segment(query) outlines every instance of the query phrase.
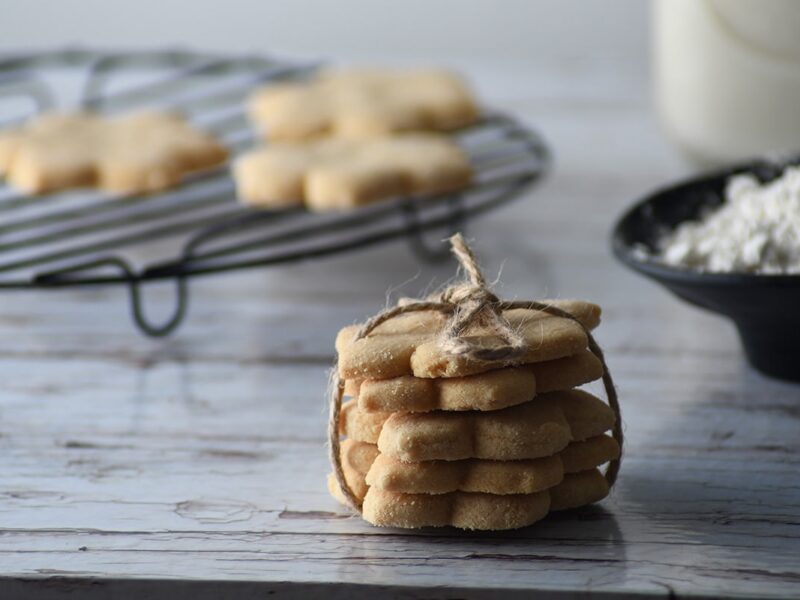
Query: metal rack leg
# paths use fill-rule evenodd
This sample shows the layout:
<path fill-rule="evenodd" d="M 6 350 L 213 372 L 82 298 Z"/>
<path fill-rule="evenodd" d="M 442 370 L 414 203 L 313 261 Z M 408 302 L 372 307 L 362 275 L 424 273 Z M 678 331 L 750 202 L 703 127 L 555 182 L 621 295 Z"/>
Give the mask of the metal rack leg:
<path fill-rule="evenodd" d="M 131 307 L 132 318 L 142 332 L 152 337 L 162 337 L 171 333 L 183 322 L 188 310 L 188 283 L 185 276 L 179 275 L 175 276 L 176 292 L 176 301 L 174 310 L 167 320 L 161 324 L 154 324 L 150 322 L 145 314 L 141 288 L 143 282 L 126 261 L 118 257 L 106 257 L 58 269 L 41 274 L 35 278 L 35 283 L 40 286 L 51 287 L 61 287 L 70 283 L 70 278 L 79 273 L 86 273 L 86 271 L 111 267 L 123 273 L 124 278 L 128 285 Z"/>
<path fill-rule="evenodd" d="M 136 324 L 142 332 L 151 337 L 164 337 L 176 329 L 184 320 L 188 310 L 188 285 L 185 277 L 177 277 L 175 281 L 176 287 L 176 303 L 172 314 L 164 323 L 157 325 L 150 322 L 144 312 L 140 281 L 135 280 L 129 281 L 129 290 L 132 316 Z"/>

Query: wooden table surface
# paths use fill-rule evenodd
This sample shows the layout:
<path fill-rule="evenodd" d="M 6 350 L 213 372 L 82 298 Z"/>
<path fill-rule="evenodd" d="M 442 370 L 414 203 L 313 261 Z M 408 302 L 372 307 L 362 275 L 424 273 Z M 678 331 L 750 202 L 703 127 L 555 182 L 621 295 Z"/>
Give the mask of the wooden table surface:
<path fill-rule="evenodd" d="M 524 530 L 500 534 L 466 534 L 451 530 L 408 532 L 374 528 L 351 515 L 326 494 L 325 386 L 336 330 L 383 308 L 386 294 L 417 294 L 452 277 L 454 264 L 420 265 L 402 242 L 312 263 L 221 276 L 193 282 L 190 317 L 184 327 L 167 340 L 141 338 L 129 322 L 124 289 L 2 294 L 0 300 L 0 597 L 36 593 L 38 597 L 212 599 L 280 594 L 284 596 L 370 597 L 377 591 L 404 598 L 522 597 L 536 589 L 542 598 L 627 594 L 631 596 L 744 596 L 797 597 L 800 584 L 800 387 L 767 379 L 747 367 L 731 324 L 690 307 L 614 263 L 608 248 L 609 228 L 622 209 L 640 194 L 687 171 L 661 136 L 640 79 L 610 67 L 600 74 L 573 67 L 515 70 L 476 65 L 473 73 L 486 99 L 538 126 L 555 150 L 555 169 L 547 183 L 512 206 L 475 223 L 469 231 L 490 279 L 499 275 L 498 293 L 509 298 L 580 297 L 599 302 L 606 310 L 598 335 L 619 388 L 628 443 L 619 481 L 611 496 L 596 507 L 556 516 Z M 153 288 L 149 308 L 155 315 L 169 306 L 171 289 Z"/>

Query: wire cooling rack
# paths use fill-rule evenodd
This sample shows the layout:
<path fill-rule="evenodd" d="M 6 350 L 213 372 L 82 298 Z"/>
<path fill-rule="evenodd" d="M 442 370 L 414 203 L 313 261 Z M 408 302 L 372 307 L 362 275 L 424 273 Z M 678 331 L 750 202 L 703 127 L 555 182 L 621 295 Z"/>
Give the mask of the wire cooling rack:
<path fill-rule="evenodd" d="M 149 336 L 167 335 L 186 317 L 190 277 L 315 258 L 406 237 L 413 251 L 423 260 L 436 260 L 446 253 L 445 245 L 428 246 L 422 233 L 432 229 L 458 230 L 469 219 L 517 197 L 543 175 L 549 163 L 548 150 L 539 136 L 509 116 L 488 113 L 479 123 L 455 134 L 470 157 L 476 176 L 472 187 L 457 193 L 425 198 L 398 198 L 343 213 L 319 214 L 299 209 L 259 210 L 239 204 L 226 166 L 187 178 L 181 186 L 162 193 L 113 197 L 91 190 L 28 197 L 0 184 L 0 290 L 122 284 L 129 287 L 132 316 L 137 326 Z M 14 126 L 39 112 L 57 107 L 80 107 L 112 114 L 148 107 L 178 110 L 194 123 L 217 135 L 235 155 L 258 142 L 244 114 L 245 99 L 256 86 L 309 75 L 318 65 L 250 56 L 233 57 L 185 51 L 110 52 L 70 49 L 58 51 L 0 57 L 0 129 Z M 141 284 L 153 280 L 174 280 L 177 297 L 173 313 L 162 323 L 151 323 L 143 313 Z"/>

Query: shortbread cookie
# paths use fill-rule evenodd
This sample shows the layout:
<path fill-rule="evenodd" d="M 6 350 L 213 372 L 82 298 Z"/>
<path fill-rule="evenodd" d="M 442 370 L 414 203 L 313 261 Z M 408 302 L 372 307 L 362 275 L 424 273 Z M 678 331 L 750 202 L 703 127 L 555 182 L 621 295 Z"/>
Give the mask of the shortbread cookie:
<path fill-rule="evenodd" d="M 273 84 L 256 91 L 249 101 L 249 115 L 272 141 L 297 141 L 322 136 L 358 138 L 380 136 L 396 132 L 450 130 L 475 123 L 479 111 L 469 90 L 461 79 L 449 72 L 434 70 L 400 71 L 381 70 L 324 71 L 311 81 L 293 83 Z"/>
<path fill-rule="evenodd" d="M 358 407 L 364 411 L 414 412 L 427 412 L 433 410 L 462 411 L 467 410 L 495 410 L 532 400 L 536 393 L 536 377 L 530 368 L 517 367 L 497 370 L 470 376 L 444 379 L 416 378 L 410 375 L 381 380 L 367 380 L 361 384 L 357 397 Z"/>
<path fill-rule="evenodd" d="M 38 117 L 18 129 L 0 133 L 0 175 L 4 175 L 10 184 L 28 193 L 42 193 L 77 187 L 94 186 L 110 192 L 131 194 L 158 191 L 177 184 L 187 173 L 219 165 L 227 159 L 227 150 L 210 135 L 196 129 L 180 116 L 171 113 L 147 112 L 114 118 L 89 113 L 49 114 Z"/>
<path fill-rule="evenodd" d="M 609 485 L 605 478 L 597 468 L 565 475 L 562 482 L 549 490 L 551 501 L 550 510 L 557 511 L 581 507 L 601 500 L 609 494 Z"/>
<path fill-rule="evenodd" d="M 496 460 L 512 460 L 537 458 L 551 455 L 563 449 L 571 441 L 570 428 L 557 402 L 549 401 L 544 396 L 534 401 L 500 410 L 488 412 L 449 412 L 439 411 L 424 413 L 392 413 L 385 423 L 378 438 L 378 447 L 382 453 L 402 461 L 455 460 L 470 458 L 480 458 Z"/>
<path fill-rule="evenodd" d="M 534 458 L 551 455 L 561 450 L 572 440 L 583 440 L 600 435 L 614 426 L 614 413 L 601 399 L 579 390 L 567 390 L 540 395 L 530 402 L 495 411 L 438 411 L 411 413 L 366 412 L 359 409 L 355 400 L 343 403 L 340 422 L 340 433 L 354 440 L 379 444 L 380 451 L 403 461 L 441 460 L 458 460 L 466 458 L 484 458 L 496 460 L 512 460 Z"/>
<path fill-rule="evenodd" d="M 605 435 L 598 435 L 583 441 L 576 441 L 571 443 L 563 450 L 559 454 L 563 467 L 564 473 L 573 473 L 592 469 L 620 457 L 620 448 L 618 442 L 612 437 Z"/>
<path fill-rule="evenodd" d="M 366 476 L 374 461 L 380 455 L 376 444 L 357 441 L 350 439 L 340 441 L 340 459 L 344 477 L 354 496 L 362 502 L 368 488 L 366 481 Z M 334 473 L 329 473 L 327 480 L 328 490 L 334 498 L 345 506 L 349 504 L 344 495 Z"/>
<path fill-rule="evenodd" d="M 348 439 L 341 443 L 341 458 L 344 475 L 351 489 L 361 502 L 369 485 L 402 493 L 447 493 L 453 491 L 468 491 L 498 494 L 532 493 L 553 487 L 561 482 L 564 474 L 587 471 L 619 457 L 620 450 L 617 441 L 602 434 L 581 442 L 572 442 L 557 455 L 529 460 L 499 461 L 475 459 L 448 461 L 403 462 L 379 453 L 377 445 Z M 342 503 L 347 504 L 332 473 L 328 483 L 332 494 Z"/>
<path fill-rule="evenodd" d="M 497 495 L 480 493 L 456 492 L 435 495 L 427 494 L 404 494 L 370 487 L 363 501 L 363 518 L 371 523 L 380 526 L 408 528 L 451 526 L 471 530 L 505 530 L 527 526 L 545 517 L 549 511 L 550 499 L 547 491 L 530 494 Z"/>
<path fill-rule="evenodd" d="M 528 366 L 536 376 L 536 387 L 539 394 L 562 390 L 566 390 L 583 385 L 601 378 L 603 374 L 603 367 L 601 361 L 587 348 L 574 355 L 558 359 L 536 363 Z"/>
<path fill-rule="evenodd" d="M 342 404 L 339 425 L 340 434 L 356 441 L 377 444 L 382 427 L 392 414 L 388 412 L 368 412 L 359 410 L 356 401 L 350 400 Z"/>
<path fill-rule="evenodd" d="M 350 505 L 337 481 L 334 473 L 329 473 L 326 481 L 328 490 L 332 497 L 341 504 L 348 507 Z M 363 484 L 363 488 L 359 488 L 360 491 L 363 491 L 363 495 L 355 494 L 359 502 L 363 502 L 363 498 L 367 489 L 366 484 Z M 351 489 L 355 493 L 356 488 L 351 485 Z M 363 482 L 363 476 L 360 476 L 360 477 Z"/>
<path fill-rule="evenodd" d="M 457 377 L 480 373 L 506 366 L 535 363 L 574 355 L 586 348 L 587 340 L 583 327 L 571 319 L 552 316 L 541 311 L 525 309 L 505 311 L 504 316 L 515 330 L 519 332 L 527 343 L 528 350 L 519 358 L 503 363 L 491 363 L 475 359 L 465 355 L 454 355 L 442 350 L 438 337 L 444 322 L 440 315 L 421 312 L 406 314 L 379 325 L 366 338 L 355 340 L 361 326 L 356 325 L 342 329 L 337 337 L 336 346 L 339 355 L 338 368 L 341 379 L 383 379 L 406 375 L 427 378 Z M 588 314 L 587 320 L 581 322 L 589 329 L 600 319 L 590 318 L 594 314 L 599 315 L 599 307 L 577 301 L 549 301 L 552 305 L 567 311 L 579 318 Z M 497 347 L 501 340 L 481 328 L 475 328 L 465 339 L 487 348 Z"/>
<path fill-rule="evenodd" d="M 558 455 L 529 460 L 502 461 L 471 459 L 456 461 L 429 461 L 413 463 L 403 462 L 383 454 L 378 454 L 366 475 L 366 485 L 395 492 L 437 494 L 459 491 L 498 494 L 528 494 L 538 492 L 557 485 L 563 478 L 563 469 Z M 353 479 L 361 482 L 355 474 Z"/>
<path fill-rule="evenodd" d="M 469 376 L 439 379 L 419 378 L 407 375 L 390 379 L 359 381 L 348 380 L 345 385 L 345 394 L 357 398 L 359 408 L 365 411 L 402 412 L 425 412 L 433 410 L 459 411 L 466 410 L 497 410 L 531 400 L 537 392 L 544 393 L 557 390 L 570 389 L 602 377 L 602 364 L 590 351 L 584 350 L 573 356 L 517 367 L 505 368 Z"/>
<path fill-rule="evenodd" d="M 563 412 L 569 424 L 573 441 L 582 441 L 592 437 L 600 435 L 609 430 L 614 426 L 616 418 L 612 409 L 605 403 L 593 395 L 581 390 L 569 390 L 550 393 L 540 396 L 556 403 Z"/>
<path fill-rule="evenodd" d="M 414 313 L 401 314 L 382 323 L 372 331 L 368 337 L 381 335 L 419 334 L 428 335 L 441 329 L 449 317 L 441 312 L 433 311 L 419 311 Z M 593 330 L 600 324 L 601 316 L 601 308 L 596 304 L 582 300 L 568 299 L 543 299 L 540 303 L 558 308 L 573 315 L 578 320 L 588 329 Z M 339 352 L 343 346 L 351 342 L 363 325 L 355 324 L 343 328 L 339 332 L 336 339 L 336 348 Z M 527 309 L 515 309 L 510 311 L 505 311 L 504 316 L 508 318 L 513 316 L 516 320 L 520 320 L 526 316 Z M 419 301 L 414 299 L 403 297 L 398 300 L 397 305 L 403 306 Z"/>
<path fill-rule="evenodd" d="M 357 498 L 363 499 L 367 491 L 366 474 L 378 456 L 379 452 L 376 445 L 348 440 L 343 440 L 340 446 L 340 454 L 343 472 L 348 485 Z M 333 483 L 339 489 L 334 476 Z M 331 489 L 331 481 L 328 488 Z"/>
<path fill-rule="evenodd" d="M 366 140 L 327 139 L 303 144 L 270 145 L 250 152 L 235 161 L 234 172 L 238 197 L 247 204 L 262 207 L 279 207 L 304 204 L 313 211 L 324 211 L 346 209 L 393 197 L 444 193 L 464 188 L 471 182 L 472 170 L 468 158 L 458 145 L 444 136 L 433 134 L 405 134 L 391 137 Z"/>

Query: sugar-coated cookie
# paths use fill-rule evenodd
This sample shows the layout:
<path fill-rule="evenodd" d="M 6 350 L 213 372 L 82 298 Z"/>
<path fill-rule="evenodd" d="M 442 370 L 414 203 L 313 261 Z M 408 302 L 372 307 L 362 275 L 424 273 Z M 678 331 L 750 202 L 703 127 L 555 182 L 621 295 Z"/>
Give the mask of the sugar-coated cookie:
<path fill-rule="evenodd" d="M 615 420 L 613 412 L 601 399 L 580 390 L 568 390 L 542 394 L 529 402 L 494 411 L 438 411 L 411 413 L 368 412 L 360 410 L 354 400 L 343 403 L 340 424 L 340 433 L 354 440 L 379 444 L 380 451 L 403 461 L 443 460 L 458 460 L 466 458 L 483 458 L 497 460 L 511 460 L 537 458 L 559 452 L 571 441 L 581 441 L 602 434 L 613 427 Z"/>
<path fill-rule="evenodd" d="M 504 368 L 470 376 L 441 379 L 419 378 L 408 375 L 389 379 L 364 381 L 360 386 L 356 398 L 360 409 L 370 412 L 376 411 L 403 412 L 427 412 L 433 410 L 462 411 L 467 410 L 496 410 L 531 400 L 537 394 L 536 376 L 531 369 L 523 367 Z"/>
<path fill-rule="evenodd" d="M 505 530 L 527 526 L 545 517 L 549 511 L 550 499 L 547 491 L 530 494 L 499 495 L 465 492 L 454 492 L 436 495 L 424 494 L 404 494 L 370 487 L 363 501 L 363 518 L 377 526 L 412 528 L 449 526 L 470 530 Z"/>
<path fill-rule="evenodd" d="M 614 438 L 607 435 L 597 435 L 582 441 L 573 441 L 559 453 L 565 473 L 573 473 L 591 469 L 620 457 L 620 445 Z"/>
<path fill-rule="evenodd" d="M 378 456 L 379 452 L 376 445 L 349 440 L 342 440 L 340 447 L 340 455 L 346 482 L 356 497 L 362 499 L 367 492 L 366 474 Z M 334 487 L 338 488 L 338 484 Z M 333 483 L 336 483 L 334 478 Z"/>
<path fill-rule="evenodd" d="M 297 141 L 323 136 L 358 138 L 381 136 L 397 132 L 451 130 L 471 124 L 477 120 L 479 112 L 472 94 L 462 80 L 452 73 L 440 70 L 398 70 L 355 69 L 324 71 L 308 81 L 272 84 L 256 91 L 249 101 L 249 115 L 272 141 Z"/>
<path fill-rule="evenodd" d="M 535 363 L 528 366 L 535 375 L 537 392 L 541 394 L 555 391 L 571 389 L 599 379 L 603 374 L 603 367 L 601 362 L 589 349 L 584 349 L 573 355 L 554 360 Z"/>
<path fill-rule="evenodd" d="M 376 444 L 344 440 L 341 447 L 342 465 L 346 480 L 357 498 L 362 501 L 369 485 L 394 492 L 439 494 L 454 491 L 467 491 L 497 494 L 533 493 L 556 486 L 563 480 L 564 475 L 593 469 L 619 456 L 619 445 L 612 437 L 596 436 L 582 442 L 573 442 L 556 455 L 537 459 L 505 461 L 470 459 L 450 461 L 405 462 L 380 454 Z M 346 504 L 332 473 L 329 477 L 329 488 L 336 498 Z"/>
<path fill-rule="evenodd" d="M 566 390 L 553 392 L 540 396 L 555 402 L 563 412 L 569 424 L 573 441 L 582 441 L 600 435 L 614 426 L 616 418 L 612 409 L 606 403 L 589 393 L 581 390 Z"/>
<path fill-rule="evenodd" d="M 424 413 L 392 413 L 384 424 L 378 439 L 378 446 L 381 453 L 403 461 L 452 460 L 479 458 L 498 460 L 528 459 L 549 456 L 563 449 L 571 440 L 570 428 L 557 402 L 549 401 L 542 397 L 530 402 L 491 412 L 449 412 L 439 411 Z"/>
<path fill-rule="evenodd" d="M 602 473 L 596 468 L 574 473 L 566 474 L 562 482 L 548 491 L 551 499 L 550 510 L 557 511 L 580 507 L 600 501 L 609 494 L 609 485 Z"/>
<path fill-rule="evenodd" d="M 392 413 L 386 412 L 368 412 L 359 410 L 356 401 L 350 400 L 342 404 L 339 425 L 340 433 L 352 440 L 376 444 L 378 440 L 381 430 L 387 420 L 391 417 Z"/>
<path fill-rule="evenodd" d="M 359 408 L 366 411 L 391 412 L 425 412 L 433 410 L 459 411 L 464 410 L 496 410 L 531 400 L 537 392 L 544 393 L 557 390 L 570 389 L 602 377 L 602 364 L 590 351 L 584 350 L 573 356 L 521 366 L 494 370 L 469 376 L 438 379 L 419 378 L 408 375 L 387 379 L 359 381 L 349 380 L 345 382 L 345 394 L 357 398 Z"/>
<path fill-rule="evenodd" d="M 541 362 L 574 355 L 586 349 L 587 339 L 582 325 L 570 319 L 552 316 L 541 311 L 525 309 L 505 311 L 504 316 L 526 341 L 529 349 L 520 358 L 501 364 L 489 363 L 466 356 L 449 354 L 441 349 L 438 336 L 445 321 L 439 315 L 423 312 L 406 314 L 381 324 L 366 337 L 356 340 L 360 325 L 350 326 L 339 331 L 336 342 L 339 374 L 342 379 L 383 379 L 407 375 L 425 378 L 457 377 L 480 373 L 506 366 Z M 599 307 L 587 302 L 568 300 L 554 300 L 547 303 L 573 314 L 589 330 L 599 322 Z M 501 341 L 483 329 L 477 328 L 469 333 L 468 339 L 486 348 L 496 347 Z"/>
<path fill-rule="evenodd" d="M 401 461 L 383 454 L 377 454 L 366 476 L 365 483 L 369 486 L 391 491 L 410 493 L 441 494 L 455 491 L 478 492 L 496 494 L 529 494 L 551 488 L 563 480 L 563 470 L 559 456 L 550 456 L 536 459 L 504 461 L 472 459 L 453 461 L 429 461 L 413 463 Z M 354 480 L 361 482 L 355 475 Z"/>
<path fill-rule="evenodd" d="M 179 115 L 162 112 L 144 112 L 121 117 L 111 118 L 91 113 L 47 114 L 35 118 L 20 128 L 0 133 L 0 175 L 4 175 L 11 185 L 29 193 L 38 194 L 76 187 L 95 186 L 114 193 L 142 193 L 162 190 L 178 183 L 187 173 L 219 165 L 227 159 L 227 150 L 210 135 L 195 128 Z"/>
<path fill-rule="evenodd" d="M 313 211 L 325 211 L 346 209 L 393 197 L 436 194 L 462 189 L 471 182 L 472 170 L 468 157 L 456 143 L 442 135 L 418 133 L 363 140 L 327 139 L 301 144 L 275 144 L 254 150 L 237 159 L 233 170 L 239 199 L 247 204 L 260 207 L 280 207 L 304 204 Z"/>

